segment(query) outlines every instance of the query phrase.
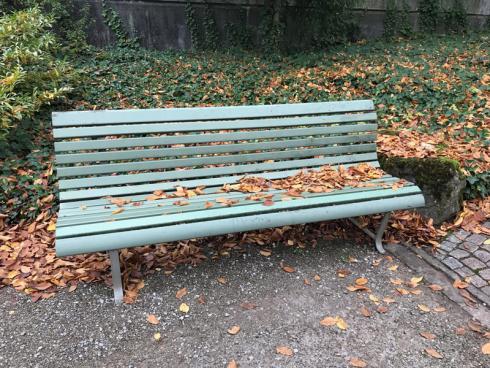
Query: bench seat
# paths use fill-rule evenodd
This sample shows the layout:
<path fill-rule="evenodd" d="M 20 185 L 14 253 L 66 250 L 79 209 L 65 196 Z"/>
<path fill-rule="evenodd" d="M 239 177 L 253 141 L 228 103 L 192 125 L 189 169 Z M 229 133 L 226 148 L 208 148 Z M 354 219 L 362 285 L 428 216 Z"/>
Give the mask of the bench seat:
<path fill-rule="evenodd" d="M 335 102 L 252 106 L 167 109 L 95 111 L 53 113 L 53 121 L 60 205 L 56 234 L 56 254 L 60 256 L 106 251 L 110 254 L 116 303 L 123 300 L 118 251 L 124 248 L 282 226 L 348 218 L 374 239 L 377 250 L 384 252 L 381 241 L 391 211 L 424 206 L 424 197 L 416 185 L 407 183 L 401 187 L 394 184 L 400 180 L 387 174 L 354 187 L 347 186 L 333 191 L 318 193 L 303 192 L 301 197 L 285 198 L 285 190 L 271 189 L 264 193 L 272 196 L 268 204 L 248 198 L 250 193 L 222 190 L 223 185 L 236 183 L 246 175 L 271 179 L 284 179 L 306 170 L 319 170 L 326 165 L 336 168 L 365 164 L 379 168 L 376 151 L 376 116 L 372 100 Z M 353 217 L 385 213 L 379 229 L 375 233 L 361 227 Z M 172 194 L 179 187 L 190 189 L 200 187 L 199 195 L 188 198 L 157 198 L 151 194 L 157 191 Z M 238 201 L 229 207 L 222 201 Z"/>

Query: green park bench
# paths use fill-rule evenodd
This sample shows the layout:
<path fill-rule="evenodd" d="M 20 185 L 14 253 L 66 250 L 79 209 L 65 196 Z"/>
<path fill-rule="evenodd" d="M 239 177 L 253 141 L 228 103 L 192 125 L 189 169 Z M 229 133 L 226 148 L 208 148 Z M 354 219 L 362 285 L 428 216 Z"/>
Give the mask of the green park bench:
<path fill-rule="evenodd" d="M 121 303 L 123 295 L 118 249 L 290 225 L 348 218 L 374 239 L 379 252 L 384 253 L 382 238 L 391 211 L 424 206 L 424 198 L 419 188 L 410 182 L 398 189 L 390 187 L 399 179 L 386 175 L 373 181 L 386 183 L 382 186 L 348 187 L 326 193 L 306 193 L 303 197 L 288 201 L 279 200 L 270 207 L 246 198 L 247 193 L 219 191 L 224 184 L 235 183 L 245 176 L 258 176 L 268 179 L 286 178 L 304 169 L 317 169 L 325 165 L 349 167 L 363 162 L 379 168 L 376 150 L 377 118 L 372 100 L 249 106 L 54 112 L 53 121 L 60 206 L 56 235 L 56 252 L 59 257 L 106 251 L 110 254 L 115 301 Z M 188 199 L 187 206 L 172 205 L 176 198 L 148 199 L 156 191 L 173 192 L 177 186 L 188 188 L 204 187 L 201 194 Z M 376 233 L 363 228 L 353 217 L 383 213 L 384 217 Z M 204 203 L 224 197 L 239 201 L 236 205 L 207 207 Z M 275 197 L 281 195 L 278 190 L 271 192 Z"/>

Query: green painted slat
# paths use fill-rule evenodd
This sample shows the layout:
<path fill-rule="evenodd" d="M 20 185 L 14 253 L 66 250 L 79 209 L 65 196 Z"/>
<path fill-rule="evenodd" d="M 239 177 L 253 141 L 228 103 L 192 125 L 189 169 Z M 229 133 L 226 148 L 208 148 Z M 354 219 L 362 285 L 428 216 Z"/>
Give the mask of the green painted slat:
<path fill-rule="evenodd" d="M 340 156 L 333 156 L 322 158 L 293 160 L 268 163 L 250 164 L 211 168 L 207 168 L 186 170 L 175 170 L 163 172 L 154 172 L 148 173 L 98 177 L 77 179 L 67 179 L 59 181 L 59 188 L 62 190 L 80 188 L 111 186 L 125 184 L 146 183 L 160 181 L 185 179 L 215 176 L 252 173 L 257 172 L 301 168 L 331 164 L 337 164 L 359 162 L 373 161 L 377 159 L 377 154 L 374 152 L 370 153 Z"/>
<path fill-rule="evenodd" d="M 276 160 L 294 159 L 324 155 L 334 155 L 372 152 L 376 152 L 376 143 L 370 144 L 363 144 L 336 146 L 307 149 L 296 149 L 245 154 L 207 156 L 194 158 L 157 160 L 136 161 L 120 163 L 67 167 L 62 167 L 57 169 L 57 174 L 59 178 L 74 176 L 83 176 L 88 175 L 126 172 L 165 169 L 173 169 L 187 167 L 192 167 L 210 165 L 217 165 L 237 163 Z"/>
<path fill-rule="evenodd" d="M 425 204 L 423 195 L 417 195 L 378 200 L 364 201 L 360 203 L 353 203 L 305 209 L 298 209 L 293 212 L 288 211 L 199 222 L 138 230 L 124 231 L 106 234 L 87 236 L 83 236 L 76 238 L 56 239 L 56 253 L 58 257 L 80 254 L 114 250 L 125 248 L 210 236 L 284 226 L 318 222 L 351 217 L 369 215 L 397 210 L 421 207 Z"/>
<path fill-rule="evenodd" d="M 206 178 L 165 182 L 163 183 L 145 184 L 122 186 L 117 186 L 105 188 L 62 191 L 59 194 L 60 202 L 60 209 L 78 207 L 82 205 L 90 205 L 93 203 L 100 203 L 102 197 L 109 196 L 131 196 L 131 198 L 139 194 L 145 194 L 145 196 L 157 190 L 170 191 L 177 186 L 181 186 L 189 188 L 194 188 L 202 185 L 207 187 L 214 186 L 221 186 L 227 183 L 234 183 L 241 179 L 244 174 L 237 176 L 229 176 L 221 175 L 220 177 Z M 295 169 L 291 170 L 285 170 L 270 172 L 264 172 L 256 171 L 250 175 L 261 175 L 259 176 L 269 179 L 275 179 L 284 178 L 298 173 L 301 169 Z M 378 161 L 370 161 L 369 164 L 374 167 L 379 167 Z M 310 165 L 309 170 L 319 169 L 318 165 Z M 353 163 L 351 164 L 345 164 L 344 167 L 348 167 L 357 164 Z"/>
<path fill-rule="evenodd" d="M 91 140 L 69 141 L 55 142 L 55 151 L 59 152 L 122 148 L 156 146 L 167 145 L 203 143 L 250 140 L 274 138 L 279 138 L 309 136 L 332 134 L 375 132 L 377 129 L 377 124 L 357 124 L 353 125 L 348 125 L 317 127 L 285 129 L 262 130 L 254 131 L 237 131 L 230 133 L 205 133 L 164 136 L 154 137 L 150 136 L 138 138 L 127 138 L 109 139 Z"/>
<path fill-rule="evenodd" d="M 74 154 L 60 154 L 56 156 L 56 160 L 57 164 L 81 163 L 100 161 L 108 161 L 127 160 L 149 158 L 156 158 L 200 155 L 254 151 L 315 146 L 325 146 L 352 143 L 357 143 L 374 142 L 376 138 L 376 134 L 348 135 L 322 137 L 318 138 L 312 137 L 301 139 L 295 139 L 277 140 L 253 143 L 244 143 L 220 145 L 208 145 L 187 147 L 154 149 L 116 151 Z"/>
<path fill-rule="evenodd" d="M 57 227 L 72 226 L 93 223 L 101 223 L 111 221 L 115 219 L 116 221 L 131 219 L 162 215 L 167 215 L 197 211 L 205 211 L 204 203 L 207 201 L 213 202 L 215 207 L 221 207 L 220 203 L 215 203 L 215 199 L 223 197 L 240 201 L 233 207 L 248 205 L 257 203 L 257 201 L 248 200 L 245 198 L 251 194 L 247 194 L 234 192 L 224 195 L 221 193 L 202 197 L 208 197 L 198 200 L 189 200 L 189 205 L 180 207 L 172 204 L 176 199 L 169 201 L 162 201 L 150 207 L 135 207 L 130 205 L 124 206 L 124 212 L 114 215 L 111 213 L 114 208 L 104 209 L 104 205 L 99 207 L 97 212 L 84 210 L 80 210 L 66 217 L 66 211 L 62 211 L 57 221 Z M 324 196 L 332 196 L 349 193 L 368 192 L 381 189 L 379 187 L 347 188 L 327 193 L 304 193 L 302 197 L 309 198 Z M 271 191 L 267 193 L 273 195 L 272 200 L 277 202 L 282 200 L 281 194 L 285 193 L 285 191 Z M 388 181 L 378 182 L 378 185 L 384 184 L 389 185 L 393 184 L 397 180 L 386 180 Z M 410 182 L 406 187 L 414 186 Z"/>
<path fill-rule="evenodd" d="M 277 202 L 272 206 L 264 206 L 260 203 L 243 206 L 237 206 L 217 208 L 213 207 L 205 211 L 197 211 L 178 214 L 173 214 L 170 216 L 159 216 L 84 225 L 57 228 L 56 233 L 57 239 L 123 231 L 182 223 L 193 222 L 223 218 L 260 214 L 313 207 L 326 206 L 336 204 L 355 203 L 362 208 L 362 202 L 377 199 L 388 198 L 396 196 L 398 198 L 409 195 L 419 194 L 420 190 L 416 187 L 403 187 L 395 191 L 388 189 L 381 189 L 376 191 L 340 194 L 335 196 L 327 196 L 298 199 L 293 201 Z M 297 216 L 291 212 L 291 216 Z"/>
<path fill-rule="evenodd" d="M 374 103 L 370 100 L 354 100 L 352 101 L 308 103 L 294 104 L 240 106 L 179 108 L 137 110 L 139 109 L 115 110 L 85 111 L 55 112 L 52 114 L 53 126 L 57 127 L 64 126 L 81 126 L 151 122 L 165 122 L 176 121 L 180 122 L 202 120 L 259 118 L 279 116 L 293 116 L 298 115 L 352 112 L 361 111 L 374 111 Z"/>
<path fill-rule="evenodd" d="M 334 124 L 358 122 L 367 122 L 376 120 L 376 113 L 370 113 L 366 114 L 335 115 L 321 116 L 312 116 L 292 118 L 261 119 L 245 120 L 228 120 L 208 122 L 199 121 L 188 123 L 164 123 L 142 124 L 116 125 L 91 127 L 59 128 L 53 130 L 54 139 L 85 137 L 109 136 L 131 134 L 167 133 L 224 130 L 265 128 L 269 129 L 272 128 L 296 126 L 310 126 L 326 124 Z"/>

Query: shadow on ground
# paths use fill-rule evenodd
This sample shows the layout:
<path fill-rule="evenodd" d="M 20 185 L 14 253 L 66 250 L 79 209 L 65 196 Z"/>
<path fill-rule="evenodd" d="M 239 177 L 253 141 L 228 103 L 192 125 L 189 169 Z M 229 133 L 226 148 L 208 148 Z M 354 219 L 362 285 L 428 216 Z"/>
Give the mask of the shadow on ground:
<path fill-rule="evenodd" d="M 390 279 L 408 280 L 417 275 L 395 260 L 391 261 L 375 252 L 341 242 L 333 242 L 308 250 L 276 248 L 270 258 L 260 255 L 257 248 L 216 261 L 208 261 L 196 268 L 179 268 L 171 277 L 158 272 L 145 280 L 146 285 L 135 305 L 113 306 L 111 289 L 99 284 L 81 286 L 73 293 L 62 292 L 53 299 L 35 303 L 10 288 L 0 289 L 0 367 L 225 367 L 232 358 L 242 367 L 349 367 L 350 358 L 357 357 L 366 362 L 368 367 L 490 367 L 490 357 L 482 355 L 480 349 L 485 341 L 467 327 L 470 316 L 439 292 L 434 292 L 422 283 L 418 288 L 420 295 L 401 295 L 395 288 L 414 289 L 393 284 Z M 336 327 L 324 327 L 318 322 L 326 316 L 341 316 L 349 324 L 345 332 Z M 357 277 L 365 277 L 372 292 L 351 292 L 346 289 Z M 290 347 L 295 355 L 288 357 L 275 353 L 278 346 Z M 435 359 L 423 351 L 429 347 L 442 354 L 443 359 Z M 160 318 L 159 326 L 147 323 L 147 314 L 153 314 Z M 179 301 L 174 294 L 184 286 L 190 292 Z M 185 318 L 178 307 L 183 301 L 191 307 Z M 279 265 L 281 261 L 295 268 L 293 273 L 284 272 Z M 232 325 L 239 325 L 242 330 L 233 336 L 226 332 Z M 338 276 L 338 269 L 346 269 L 352 272 L 343 279 Z M 437 336 L 432 341 L 422 337 L 420 332 L 429 332 Z M 256 304 L 256 309 L 246 310 L 240 306 L 245 302 Z M 359 311 L 364 306 L 373 314 L 366 318 Z M 465 325 L 465 335 L 457 335 L 455 329 Z M 421 303 L 432 310 L 426 314 L 418 308 Z M 380 305 L 388 308 L 385 314 L 375 311 Z M 199 304 L 198 295 L 205 295 L 205 304 Z M 445 312 L 435 312 L 434 307 L 445 307 Z M 226 285 L 217 281 L 218 277 L 226 277 Z M 153 335 L 158 332 L 163 336 L 156 342 Z M 304 284 L 305 277 L 311 285 Z M 319 274 L 319 282 L 313 278 Z"/>

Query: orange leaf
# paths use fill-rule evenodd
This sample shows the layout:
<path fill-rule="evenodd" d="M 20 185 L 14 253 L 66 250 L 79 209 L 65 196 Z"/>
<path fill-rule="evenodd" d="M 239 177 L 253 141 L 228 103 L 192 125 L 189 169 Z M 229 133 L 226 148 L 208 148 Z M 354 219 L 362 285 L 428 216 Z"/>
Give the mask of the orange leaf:
<path fill-rule="evenodd" d="M 233 359 L 228 363 L 227 368 L 238 368 L 238 365 L 234 359 Z"/>
<path fill-rule="evenodd" d="M 428 332 L 421 332 L 420 335 L 426 339 L 431 340 L 435 339 L 436 337 L 437 336 L 433 334 Z"/>
<path fill-rule="evenodd" d="M 276 353 L 282 355 L 290 357 L 294 355 L 293 351 L 291 348 L 284 346 L 279 346 L 277 347 L 276 348 Z"/>
<path fill-rule="evenodd" d="M 124 211 L 124 208 L 119 208 L 113 211 L 112 210 L 112 214 L 118 214 Z"/>
<path fill-rule="evenodd" d="M 160 323 L 159 319 L 154 315 L 152 314 L 150 314 L 147 316 L 147 320 L 150 324 L 157 325 Z"/>
<path fill-rule="evenodd" d="M 357 278 L 355 281 L 356 284 L 362 286 L 367 284 L 368 282 L 369 281 L 365 278 L 361 277 L 362 278 Z"/>
<path fill-rule="evenodd" d="M 431 290 L 436 291 L 442 291 L 444 288 L 441 286 L 437 284 L 432 284 L 428 286 Z"/>
<path fill-rule="evenodd" d="M 456 279 L 453 284 L 453 287 L 460 289 L 464 289 L 468 287 L 469 285 L 469 284 L 459 279 Z"/>
<path fill-rule="evenodd" d="M 485 355 L 490 355 L 490 342 L 489 342 L 485 344 L 484 344 L 481 349 L 482 353 Z"/>
<path fill-rule="evenodd" d="M 372 315 L 372 314 L 367 308 L 363 306 L 362 308 L 361 306 L 360 313 L 365 317 L 371 317 Z"/>
<path fill-rule="evenodd" d="M 176 298 L 180 300 L 183 297 L 188 293 L 188 290 L 185 288 L 181 288 L 181 289 L 177 291 L 176 296 Z"/>
<path fill-rule="evenodd" d="M 221 276 L 222 277 L 218 277 L 217 280 L 219 283 L 225 285 L 223 284 L 227 284 L 227 280 L 226 278 Z"/>
<path fill-rule="evenodd" d="M 349 363 L 352 367 L 361 368 L 365 368 L 367 365 L 367 363 L 360 359 L 355 357 L 350 359 Z"/>
<path fill-rule="evenodd" d="M 241 328 L 239 327 L 241 326 L 235 325 L 231 327 L 227 330 L 228 334 L 233 335 L 235 335 L 239 333 Z"/>

